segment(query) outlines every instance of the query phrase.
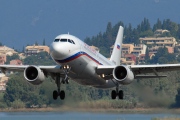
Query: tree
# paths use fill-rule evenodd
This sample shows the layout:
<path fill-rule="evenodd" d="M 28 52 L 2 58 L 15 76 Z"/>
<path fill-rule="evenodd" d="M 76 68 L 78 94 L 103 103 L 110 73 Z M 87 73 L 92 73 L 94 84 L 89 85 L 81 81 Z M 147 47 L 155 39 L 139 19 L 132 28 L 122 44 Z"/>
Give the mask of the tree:
<path fill-rule="evenodd" d="M 148 63 L 150 59 L 149 54 L 149 50 L 147 46 L 145 56 L 145 63 L 147 64 Z"/>
<path fill-rule="evenodd" d="M 7 55 L 6 58 L 6 63 L 4 64 L 10 64 L 11 59 L 12 60 L 19 59 L 19 55 L 18 54 L 14 54 L 11 56 Z"/>
<path fill-rule="evenodd" d="M 0 41 L 0 46 L 4 46 L 3 45 Z"/>
<path fill-rule="evenodd" d="M 178 108 L 180 107 L 180 88 L 177 89 L 177 94 L 175 98 L 175 104 L 172 106 Z"/>
<path fill-rule="evenodd" d="M 42 90 L 48 90 L 53 89 L 55 84 L 51 84 L 53 83 L 49 80 L 48 80 L 40 85 L 39 86 L 35 86 L 31 84 L 24 80 L 23 74 L 21 73 L 16 74 L 12 75 L 8 81 L 5 94 L 4 95 L 4 99 L 7 105 L 10 106 L 14 106 L 17 102 L 17 100 L 20 101 L 21 105 L 25 104 L 24 105 L 29 108 L 29 107 L 36 106 L 40 107 L 44 104 L 49 105 L 51 103 L 50 100 L 50 98 L 53 96 L 48 96 L 50 95 L 45 93 L 47 92 L 42 92 Z M 45 87 L 42 85 L 46 84 Z"/>
<path fill-rule="evenodd" d="M 154 31 L 156 31 L 158 29 L 162 29 L 162 23 L 159 19 L 159 17 L 157 21 L 155 25 L 154 23 L 153 30 Z"/>
<path fill-rule="evenodd" d="M 23 45 L 22 52 L 23 54 L 25 51 L 25 47 Z"/>
<path fill-rule="evenodd" d="M 166 47 L 162 48 L 159 48 L 157 52 L 154 57 L 150 60 L 150 63 L 156 64 L 160 62 L 162 63 L 162 60 L 163 58 L 161 57 L 166 57 L 168 55 L 168 51 Z M 168 61 L 164 61 L 163 63 L 166 63 Z M 164 60 L 165 60 L 166 59 L 164 59 Z"/>
<path fill-rule="evenodd" d="M 38 42 L 36 40 L 35 45 L 36 46 L 38 46 Z"/>
<path fill-rule="evenodd" d="M 55 63 L 47 52 L 42 52 L 38 53 L 39 54 L 29 56 L 24 59 L 23 62 L 25 65 L 54 65 Z"/>
<path fill-rule="evenodd" d="M 43 44 L 45 47 L 46 44 L 45 39 L 43 39 Z"/>

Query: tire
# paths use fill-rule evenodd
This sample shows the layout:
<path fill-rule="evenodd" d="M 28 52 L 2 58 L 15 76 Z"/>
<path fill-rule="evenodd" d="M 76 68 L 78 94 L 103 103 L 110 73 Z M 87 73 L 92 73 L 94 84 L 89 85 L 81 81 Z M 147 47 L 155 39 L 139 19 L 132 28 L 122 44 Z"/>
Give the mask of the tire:
<path fill-rule="evenodd" d="M 120 90 L 118 95 L 119 97 L 119 99 L 123 100 L 124 95 L 122 90 Z"/>
<path fill-rule="evenodd" d="M 53 99 L 56 100 L 58 96 L 58 93 L 55 89 L 53 92 Z"/>
<path fill-rule="evenodd" d="M 66 80 L 66 84 L 69 84 L 69 80 Z"/>
<path fill-rule="evenodd" d="M 112 90 L 111 94 L 111 98 L 113 99 L 117 99 L 116 98 L 117 95 L 115 90 Z"/>
<path fill-rule="evenodd" d="M 61 91 L 60 92 L 60 99 L 63 100 L 64 100 L 65 96 L 65 92 L 63 90 Z"/>

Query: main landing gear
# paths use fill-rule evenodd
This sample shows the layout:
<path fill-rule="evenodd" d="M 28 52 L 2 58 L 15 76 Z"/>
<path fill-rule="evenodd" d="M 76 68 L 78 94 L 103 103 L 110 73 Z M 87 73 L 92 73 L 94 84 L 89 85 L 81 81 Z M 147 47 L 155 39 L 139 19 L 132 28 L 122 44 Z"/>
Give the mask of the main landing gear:
<path fill-rule="evenodd" d="M 57 86 L 57 90 L 54 90 L 53 93 L 53 98 L 55 101 L 58 97 L 59 96 L 61 100 L 64 100 L 65 98 L 65 91 L 64 90 L 60 90 L 61 83 L 66 84 L 64 83 L 69 84 L 69 79 L 67 75 L 69 72 L 71 68 L 72 67 L 70 67 L 67 65 L 66 64 L 63 68 L 64 73 L 62 76 L 60 73 L 55 75 L 56 77 L 55 78 L 55 82 Z"/>
<path fill-rule="evenodd" d="M 60 86 L 62 82 L 62 79 L 59 74 L 58 76 L 57 74 L 56 78 L 55 83 L 56 81 L 57 87 L 58 89 L 53 91 L 53 98 L 55 101 L 58 97 L 59 95 L 60 97 L 61 98 L 59 99 L 64 100 L 65 96 L 65 92 L 62 90 L 60 90 Z"/>
<path fill-rule="evenodd" d="M 117 95 L 119 98 L 120 99 L 122 100 L 124 96 L 124 94 L 122 90 L 119 90 L 119 84 L 116 85 L 116 90 L 112 90 L 111 94 L 111 98 L 114 99 L 116 99 Z"/>
<path fill-rule="evenodd" d="M 60 90 L 60 86 L 62 82 L 63 84 L 67 83 L 68 85 L 69 81 L 67 75 L 66 75 L 63 80 L 63 77 L 60 76 L 60 74 L 56 76 L 56 78 L 55 82 L 57 85 L 57 90 L 54 90 L 53 93 L 53 98 L 55 101 L 58 97 L 59 96 L 61 100 L 64 100 L 65 96 L 65 94 L 64 90 Z"/>

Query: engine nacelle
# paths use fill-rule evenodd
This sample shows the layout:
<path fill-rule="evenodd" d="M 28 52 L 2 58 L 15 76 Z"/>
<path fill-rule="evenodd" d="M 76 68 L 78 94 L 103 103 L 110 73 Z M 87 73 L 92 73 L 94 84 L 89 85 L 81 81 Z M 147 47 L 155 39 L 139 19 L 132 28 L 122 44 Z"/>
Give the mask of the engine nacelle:
<path fill-rule="evenodd" d="M 24 71 L 24 76 L 26 80 L 30 83 L 34 85 L 38 85 L 42 83 L 44 81 L 45 77 L 43 72 L 39 67 L 35 66 L 28 66 Z"/>
<path fill-rule="evenodd" d="M 113 71 L 113 75 L 114 79 L 118 81 L 120 84 L 125 84 L 123 85 L 130 84 L 134 79 L 134 75 L 132 71 L 126 66 L 119 66 L 115 67 Z"/>

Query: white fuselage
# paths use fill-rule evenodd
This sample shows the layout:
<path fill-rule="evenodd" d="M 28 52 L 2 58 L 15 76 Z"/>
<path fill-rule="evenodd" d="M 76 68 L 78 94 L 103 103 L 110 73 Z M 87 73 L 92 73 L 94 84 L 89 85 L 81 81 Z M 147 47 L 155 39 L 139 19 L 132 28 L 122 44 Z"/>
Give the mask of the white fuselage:
<path fill-rule="evenodd" d="M 51 56 L 56 63 L 61 65 L 62 66 L 67 65 L 71 67 L 70 71 L 68 75 L 71 79 L 83 85 L 88 85 L 101 88 L 108 88 L 113 87 L 116 85 L 111 81 L 113 80 L 106 80 L 102 79 L 99 75 L 96 74 L 96 67 L 99 65 L 114 65 L 114 63 L 113 63 L 106 58 L 97 51 L 92 48 L 88 45 L 76 37 L 68 34 L 65 34 L 57 36 L 52 44 L 51 49 L 51 53 L 50 51 Z"/>

